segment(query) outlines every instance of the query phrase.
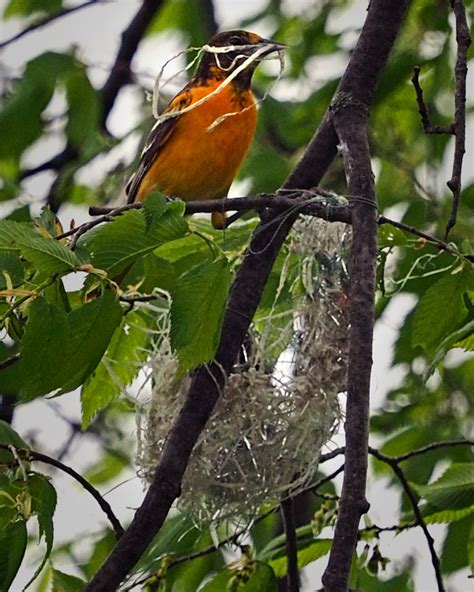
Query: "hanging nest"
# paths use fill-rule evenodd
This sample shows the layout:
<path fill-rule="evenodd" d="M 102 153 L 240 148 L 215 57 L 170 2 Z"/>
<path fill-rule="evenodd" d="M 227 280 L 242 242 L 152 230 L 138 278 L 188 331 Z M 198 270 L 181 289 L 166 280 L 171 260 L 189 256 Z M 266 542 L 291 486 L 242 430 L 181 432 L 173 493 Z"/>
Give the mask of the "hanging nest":
<path fill-rule="evenodd" d="M 288 490 L 295 492 L 309 484 L 317 469 L 321 447 L 331 438 L 340 418 L 338 395 L 346 389 L 348 326 L 348 305 L 346 259 L 350 232 L 344 224 L 330 224 L 311 218 L 303 218 L 295 224 L 282 265 L 282 269 L 274 303 L 267 315 L 259 318 L 249 333 L 239 364 L 229 378 L 215 408 L 192 454 L 183 482 L 179 506 L 190 510 L 198 521 L 207 522 L 238 516 L 251 517 L 266 502 L 275 501 Z M 162 339 L 158 351 L 153 353 L 152 363 L 154 384 L 151 397 L 139 418 L 138 473 L 146 482 L 151 480 L 169 430 L 184 401 L 190 378 L 177 383 L 174 379 L 178 364 L 170 348 L 169 339 Z M 277 306 L 284 289 L 291 289 L 291 310 Z"/>

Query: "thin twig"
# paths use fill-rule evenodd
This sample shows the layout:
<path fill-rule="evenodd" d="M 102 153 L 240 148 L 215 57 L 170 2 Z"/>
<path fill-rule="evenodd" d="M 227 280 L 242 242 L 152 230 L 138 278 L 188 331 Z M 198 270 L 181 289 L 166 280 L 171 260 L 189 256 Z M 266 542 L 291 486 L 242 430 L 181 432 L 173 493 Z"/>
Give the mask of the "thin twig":
<path fill-rule="evenodd" d="M 123 535 L 124 530 L 114 513 L 110 505 L 102 496 L 94 486 L 72 468 L 59 461 L 44 454 L 28 449 L 21 449 L 15 448 L 20 457 L 26 460 L 43 462 L 56 468 L 64 472 L 80 483 L 85 490 L 94 498 L 109 520 L 115 533 L 117 541 Z M 10 445 L 0 444 L 0 449 L 10 450 Z"/>
<path fill-rule="evenodd" d="M 28 26 L 8 39 L 0 42 L 0 50 L 28 34 L 38 29 L 48 25 L 58 19 L 88 7 L 92 5 L 100 3 L 105 4 L 108 0 L 89 0 L 80 5 L 64 8 L 37 21 Z"/>
<path fill-rule="evenodd" d="M 300 580 L 298 568 L 298 551 L 293 497 L 289 496 L 287 499 L 281 501 L 280 505 L 282 521 L 284 527 L 287 567 L 287 576 L 286 580 L 287 586 L 287 592 L 299 592 L 300 588 Z"/>
<path fill-rule="evenodd" d="M 431 135 L 440 134 L 455 134 L 454 124 L 446 125 L 433 125 L 430 119 L 427 107 L 424 101 L 422 88 L 419 81 L 420 69 L 419 65 L 413 68 L 413 74 L 411 81 L 415 89 L 418 108 L 424 132 Z"/>
<path fill-rule="evenodd" d="M 474 440 L 462 439 L 457 440 L 449 440 L 434 442 L 426 446 L 417 449 L 396 457 L 391 457 L 394 462 L 400 463 L 425 453 L 445 447 L 470 446 L 474 446 Z"/>
<path fill-rule="evenodd" d="M 9 367 L 18 361 L 20 357 L 20 353 L 19 352 L 7 358 L 0 362 L 0 370 L 3 370 Z"/>
<path fill-rule="evenodd" d="M 474 255 L 467 255 L 460 252 L 459 251 L 454 243 L 449 243 L 440 239 L 433 235 L 401 222 L 395 221 L 386 217 L 381 215 L 378 220 L 379 225 L 387 224 L 410 233 L 423 239 L 437 247 L 438 249 L 446 251 L 470 261 L 474 261 Z"/>
<path fill-rule="evenodd" d="M 466 17 L 466 12 L 463 0 L 451 0 L 451 6 L 455 16 L 456 28 L 457 56 L 455 70 L 455 114 L 454 121 L 455 145 L 452 174 L 451 179 L 446 183 L 453 195 L 452 207 L 445 231 L 445 238 L 447 238 L 450 231 L 456 223 L 460 197 L 461 187 L 462 164 L 465 151 L 466 113 L 466 88 L 468 49 L 471 43 L 471 39 Z"/>
<path fill-rule="evenodd" d="M 444 582 L 442 577 L 440 561 L 435 549 L 434 540 L 429 531 L 419 508 L 416 497 L 403 471 L 400 467 L 397 460 L 391 457 L 385 455 L 376 449 L 369 447 L 369 451 L 374 457 L 390 466 L 400 482 L 410 503 L 417 524 L 423 531 L 426 538 L 437 583 L 438 592 L 445 592 Z"/>

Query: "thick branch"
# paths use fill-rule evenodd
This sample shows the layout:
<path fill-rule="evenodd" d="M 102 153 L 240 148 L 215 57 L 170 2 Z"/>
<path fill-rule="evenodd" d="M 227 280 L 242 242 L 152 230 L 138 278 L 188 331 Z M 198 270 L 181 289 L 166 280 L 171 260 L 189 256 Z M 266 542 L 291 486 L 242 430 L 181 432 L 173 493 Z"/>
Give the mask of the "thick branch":
<path fill-rule="evenodd" d="M 377 253 L 377 220 L 374 181 L 371 166 L 368 139 L 368 119 L 366 107 L 350 96 L 339 94 L 333 103 L 335 128 L 339 138 L 340 151 L 343 158 L 349 194 L 366 197 L 367 203 L 356 201 L 352 209 L 352 244 L 349 268 L 350 298 L 350 323 L 348 385 L 345 430 L 346 436 L 345 469 L 340 505 L 333 543 L 327 567 L 322 579 L 327 592 L 344 592 L 347 587 L 352 557 L 358 538 L 358 529 L 360 518 L 368 509 L 369 505 L 365 498 L 369 420 L 369 399 L 374 315 L 375 276 Z"/>
<path fill-rule="evenodd" d="M 456 222 L 461 190 L 461 182 L 462 166 L 465 149 L 466 111 L 466 88 L 468 49 L 471 43 L 471 39 L 463 0 L 451 0 L 451 5 L 455 15 L 456 29 L 457 55 L 455 70 L 455 116 L 454 120 L 455 148 L 452 173 L 451 179 L 447 183 L 448 187 L 451 191 L 453 195 L 453 201 L 450 216 L 446 226 L 445 239 Z"/>
<path fill-rule="evenodd" d="M 163 523 L 173 502 L 180 492 L 181 481 L 192 450 L 217 401 L 227 375 L 231 370 L 257 306 L 276 257 L 296 217 L 292 214 L 277 225 L 260 224 L 256 230 L 230 295 L 215 363 L 200 368 L 195 374 L 184 404 L 170 431 L 152 482 L 142 505 L 137 511 L 129 528 L 98 572 L 85 589 L 89 592 L 109 592 L 115 589 L 142 554 Z M 372 0 L 369 7 L 367 19 L 340 85 L 340 90 L 349 93 L 367 105 L 373 101 L 376 82 L 384 65 L 404 17 L 409 1 Z M 318 130 L 301 160 L 285 183 L 285 188 L 309 188 L 318 184 L 335 156 L 337 140 L 330 114 L 326 114 Z"/>
<path fill-rule="evenodd" d="M 127 28 L 122 34 L 121 38 L 122 40 L 115 61 L 108 78 L 101 90 L 102 106 L 102 116 L 101 125 L 105 129 L 107 119 L 118 95 L 122 87 L 131 82 L 131 64 L 140 43 L 148 27 L 163 4 L 163 0 L 144 0 L 141 6 Z"/>

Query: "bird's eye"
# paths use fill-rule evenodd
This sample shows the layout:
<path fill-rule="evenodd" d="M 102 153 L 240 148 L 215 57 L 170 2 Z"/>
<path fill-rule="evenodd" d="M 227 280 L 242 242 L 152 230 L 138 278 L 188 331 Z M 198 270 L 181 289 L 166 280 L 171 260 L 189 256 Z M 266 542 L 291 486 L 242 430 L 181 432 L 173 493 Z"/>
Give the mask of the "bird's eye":
<path fill-rule="evenodd" d="M 231 36 L 229 39 L 229 43 L 232 45 L 240 45 L 242 44 L 241 39 L 239 36 Z"/>

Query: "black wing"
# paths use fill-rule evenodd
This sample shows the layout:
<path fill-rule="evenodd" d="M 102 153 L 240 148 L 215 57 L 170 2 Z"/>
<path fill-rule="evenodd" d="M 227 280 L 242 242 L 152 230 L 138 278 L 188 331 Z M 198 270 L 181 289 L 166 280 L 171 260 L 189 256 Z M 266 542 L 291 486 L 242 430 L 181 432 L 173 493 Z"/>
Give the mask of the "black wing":
<path fill-rule="evenodd" d="M 192 100 L 192 92 L 188 89 L 183 90 L 170 103 L 164 113 L 178 112 L 175 117 L 168 118 L 163 121 L 157 121 L 150 132 L 141 155 L 137 171 L 132 176 L 129 180 L 126 187 L 127 203 L 134 203 L 141 183 L 160 153 L 161 149 L 172 134 L 180 117 L 179 111 L 188 106 Z"/>

